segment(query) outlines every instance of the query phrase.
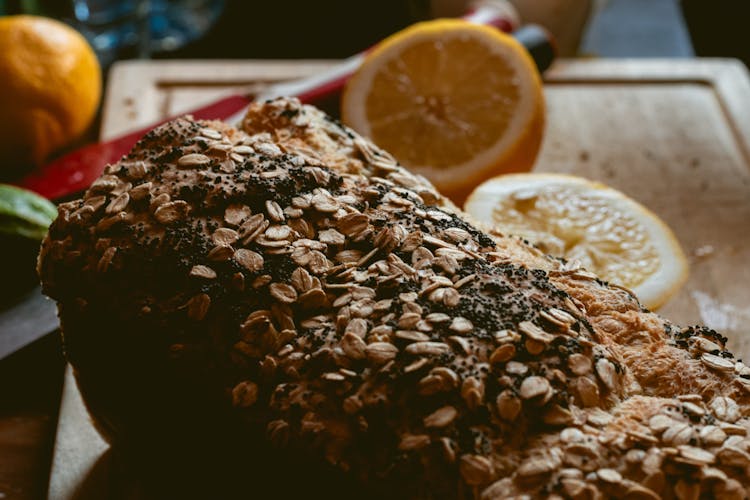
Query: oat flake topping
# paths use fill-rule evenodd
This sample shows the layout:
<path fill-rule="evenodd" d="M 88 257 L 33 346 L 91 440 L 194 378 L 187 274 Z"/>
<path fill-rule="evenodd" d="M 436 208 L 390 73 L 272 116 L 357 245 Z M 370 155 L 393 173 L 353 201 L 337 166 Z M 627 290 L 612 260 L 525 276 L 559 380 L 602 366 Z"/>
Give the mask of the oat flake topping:
<path fill-rule="evenodd" d="M 59 302 L 70 360 L 83 376 L 89 365 L 86 352 L 74 326 L 92 314 L 141 325 L 135 335 L 153 340 L 151 356 L 215 380 L 215 392 L 281 449 L 293 443 L 367 482 L 403 480 L 429 485 L 435 499 L 460 495 L 486 499 L 519 496 L 659 498 L 747 498 L 750 481 L 750 369 L 724 349 L 726 339 L 705 327 L 680 328 L 647 311 L 624 288 L 612 287 L 574 264 L 551 259 L 520 240 L 482 230 L 433 189 L 428 182 L 399 166 L 391 156 L 315 109 L 289 98 L 254 104 L 238 130 L 221 123 L 180 118 L 150 132 L 118 164 L 110 165 L 81 199 L 62 204 L 42 249 L 39 267 L 46 293 Z"/>

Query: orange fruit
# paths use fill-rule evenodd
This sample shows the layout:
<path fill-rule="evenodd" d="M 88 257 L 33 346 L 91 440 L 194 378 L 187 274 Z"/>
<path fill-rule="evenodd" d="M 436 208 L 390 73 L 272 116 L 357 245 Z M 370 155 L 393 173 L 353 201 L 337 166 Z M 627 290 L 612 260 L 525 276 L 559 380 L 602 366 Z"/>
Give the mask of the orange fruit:
<path fill-rule="evenodd" d="M 637 202 L 611 187 L 579 177 L 559 174 L 514 174 L 499 176 L 483 183 L 470 195 L 464 209 L 477 219 L 505 233 L 520 236 L 535 244 L 546 253 L 581 263 L 583 267 L 604 279 L 631 289 L 647 308 L 656 309 L 671 297 L 686 280 L 688 272 L 687 260 L 676 238 L 668 226 L 659 217 Z"/>
<path fill-rule="evenodd" d="M 545 111 L 541 79 L 533 61 L 527 52 L 514 38 L 491 27 L 472 24 L 466 21 L 443 19 L 416 24 L 388 38 L 371 52 L 347 84 L 342 99 L 342 118 L 345 123 L 393 154 L 406 167 L 429 178 L 442 193 L 459 203 L 480 182 L 501 173 L 531 170 L 538 153 L 544 129 Z"/>
<path fill-rule="evenodd" d="M 61 22 L 41 17 L 20 15 L 0 17 L 0 155 L 6 163 L 3 167 L 42 163 L 50 153 L 68 144 L 77 138 L 87 129 L 95 115 L 101 95 L 101 72 L 95 53 L 85 39 L 78 32 Z"/>

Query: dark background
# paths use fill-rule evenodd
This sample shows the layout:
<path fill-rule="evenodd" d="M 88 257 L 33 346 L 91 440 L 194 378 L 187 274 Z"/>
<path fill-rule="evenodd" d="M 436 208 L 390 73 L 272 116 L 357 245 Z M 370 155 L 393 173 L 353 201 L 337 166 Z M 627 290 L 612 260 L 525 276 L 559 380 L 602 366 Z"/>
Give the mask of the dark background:
<path fill-rule="evenodd" d="M 368 47 L 389 34 L 429 15 L 431 0 L 226 0 L 226 6 L 218 21 L 203 38 L 176 51 L 155 55 L 156 58 L 342 58 Z M 693 56 L 738 57 L 750 66 L 750 0 L 593 0 L 594 4 L 603 2 L 603 8 L 588 21 L 580 49 L 581 54 L 606 57 L 687 57 Z M 66 0 L 0 0 L 7 13 L 28 12 L 30 5 L 44 14 L 62 19 L 72 19 L 71 2 Z M 125 58 L 135 56 L 125 51 L 121 56 Z M 550 0 L 550 5 L 561 3 Z"/>

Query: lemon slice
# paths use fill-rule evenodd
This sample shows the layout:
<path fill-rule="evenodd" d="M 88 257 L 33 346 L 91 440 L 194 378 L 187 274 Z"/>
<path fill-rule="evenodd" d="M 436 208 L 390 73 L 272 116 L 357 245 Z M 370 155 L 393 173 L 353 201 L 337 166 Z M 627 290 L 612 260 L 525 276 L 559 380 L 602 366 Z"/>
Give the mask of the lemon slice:
<path fill-rule="evenodd" d="M 341 108 L 343 121 L 391 153 L 408 168 L 429 178 L 443 194 L 460 202 L 480 182 L 500 173 L 529 171 L 537 155 L 543 134 L 545 109 L 540 76 L 529 54 L 514 38 L 491 27 L 472 24 L 461 20 L 437 20 L 417 24 L 388 38 L 371 52 L 345 88 Z"/>
<path fill-rule="evenodd" d="M 516 174 L 496 177 L 480 185 L 470 196 L 464 210 L 479 220 L 492 225 L 504 233 L 522 236 L 549 254 L 571 260 L 578 260 L 586 268 L 608 281 L 622 285 L 634 291 L 644 305 L 652 310 L 659 307 L 677 290 L 687 277 L 687 260 L 673 233 L 665 223 L 649 210 L 620 192 L 607 186 L 574 176 L 550 174 Z"/>

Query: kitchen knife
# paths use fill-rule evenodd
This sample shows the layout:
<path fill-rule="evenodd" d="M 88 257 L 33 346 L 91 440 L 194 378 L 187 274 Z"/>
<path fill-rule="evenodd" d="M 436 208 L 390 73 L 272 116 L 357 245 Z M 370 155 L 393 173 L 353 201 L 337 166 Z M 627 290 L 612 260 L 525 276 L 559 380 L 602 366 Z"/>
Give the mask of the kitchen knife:
<path fill-rule="evenodd" d="M 127 153 L 138 140 L 154 127 L 169 120 L 167 119 L 108 141 L 92 144 L 63 155 L 23 178 L 17 184 L 51 199 L 60 199 L 84 190 L 98 177 L 106 164 L 114 163 Z M 340 92 L 349 76 L 359 67 L 367 52 L 354 55 L 326 71 L 303 79 L 271 85 L 257 95 L 233 95 L 184 113 L 192 115 L 196 119 L 220 119 L 232 122 L 237 121 L 251 100 L 263 100 L 281 96 L 296 96 L 304 103 L 315 103 Z M 554 57 L 554 46 L 548 33 L 538 26 L 529 25 L 518 30 L 512 34 L 526 46 L 541 71 L 547 68 Z M 494 26 L 504 31 L 512 31 L 515 27 L 515 20 L 508 18 L 505 14 L 490 7 L 481 7 L 462 17 L 471 22 Z"/>

